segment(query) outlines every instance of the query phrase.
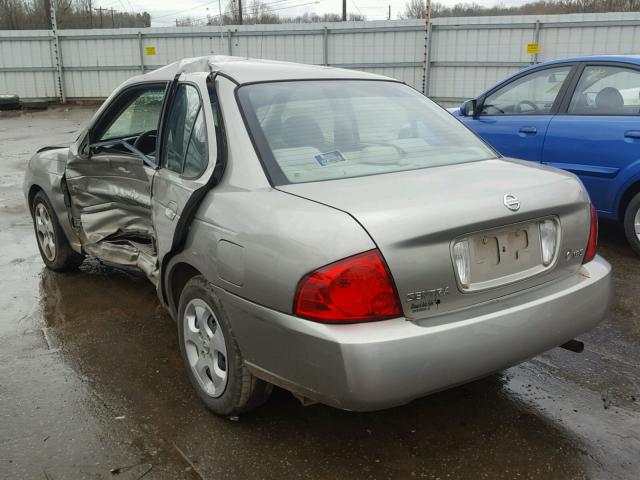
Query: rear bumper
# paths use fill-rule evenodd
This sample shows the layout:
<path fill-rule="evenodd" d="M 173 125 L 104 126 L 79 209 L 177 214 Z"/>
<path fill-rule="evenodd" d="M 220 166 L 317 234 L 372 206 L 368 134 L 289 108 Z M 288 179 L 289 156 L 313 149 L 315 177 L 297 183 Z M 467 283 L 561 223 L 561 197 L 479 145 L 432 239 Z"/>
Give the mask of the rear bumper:
<path fill-rule="evenodd" d="M 597 258 L 583 267 L 578 274 L 550 284 L 470 309 L 445 315 L 418 323 L 400 319 L 353 325 L 325 325 L 304 320 L 259 306 L 221 290 L 219 294 L 231 318 L 235 334 L 246 361 L 256 375 L 301 395 L 341 409 L 367 411 L 401 405 L 421 396 L 478 378 L 513 365 L 559 345 L 592 328 L 604 318 L 609 304 L 611 289 L 611 267 L 603 258 Z"/>

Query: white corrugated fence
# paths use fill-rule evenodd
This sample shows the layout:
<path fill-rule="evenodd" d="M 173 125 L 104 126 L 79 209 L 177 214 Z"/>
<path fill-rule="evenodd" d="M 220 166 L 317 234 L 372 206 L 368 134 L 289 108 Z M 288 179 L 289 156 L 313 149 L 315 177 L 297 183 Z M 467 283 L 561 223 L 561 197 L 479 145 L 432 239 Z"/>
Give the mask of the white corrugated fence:
<path fill-rule="evenodd" d="M 595 54 L 640 53 L 640 13 L 625 13 L 447 18 L 433 19 L 428 36 L 422 20 L 204 27 L 38 31 L 0 31 L 0 93 L 15 93 L 26 98 L 72 99 L 104 98 L 119 84 L 130 76 L 149 71 L 181 58 L 211 54 L 237 55 L 357 69 L 394 77 L 444 103 L 451 103 L 473 96 L 510 73 L 532 63 L 569 56 Z M 530 44 L 538 44 L 539 53 L 532 53 Z"/>

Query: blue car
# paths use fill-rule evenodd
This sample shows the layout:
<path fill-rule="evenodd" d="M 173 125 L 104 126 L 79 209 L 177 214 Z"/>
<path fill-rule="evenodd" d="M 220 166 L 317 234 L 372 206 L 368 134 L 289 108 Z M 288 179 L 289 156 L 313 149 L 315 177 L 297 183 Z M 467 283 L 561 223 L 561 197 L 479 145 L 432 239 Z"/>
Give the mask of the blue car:
<path fill-rule="evenodd" d="M 640 255 L 640 56 L 592 56 L 551 61 L 523 69 L 473 99 L 465 101 L 453 114 L 505 156 L 539 162 L 570 171 L 578 175 L 588 190 L 600 218 L 622 222 L 628 240 L 634 250 Z"/>

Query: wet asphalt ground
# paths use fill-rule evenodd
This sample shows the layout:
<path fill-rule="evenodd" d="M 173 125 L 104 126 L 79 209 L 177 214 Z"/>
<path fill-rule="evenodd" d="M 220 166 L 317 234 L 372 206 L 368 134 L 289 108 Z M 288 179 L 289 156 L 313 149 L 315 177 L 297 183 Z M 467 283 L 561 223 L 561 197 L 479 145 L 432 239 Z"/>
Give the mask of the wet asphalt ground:
<path fill-rule="evenodd" d="M 582 355 L 556 349 L 502 373 L 386 411 L 363 414 L 343 412 L 319 405 L 303 407 L 287 392 L 276 391 L 266 406 L 236 422 L 210 415 L 193 394 L 179 355 L 176 326 L 157 301 L 153 287 L 141 275 L 109 267 L 89 258 L 77 273 L 57 274 L 43 268 L 21 189 L 24 169 L 30 156 L 41 146 L 71 142 L 80 123 L 88 119 L 94 108 L 70 107 L 26 114 L 0 113 L 0 479 L 200 479 L 305 478 L 554 479 L 640 479 L 640 259 L 628 248 L 618 225 L 601 225 L 601 254 L 614 265 L 615 296 L 609 316 L 598 328 L 579 338 L 587 344 Z"/>

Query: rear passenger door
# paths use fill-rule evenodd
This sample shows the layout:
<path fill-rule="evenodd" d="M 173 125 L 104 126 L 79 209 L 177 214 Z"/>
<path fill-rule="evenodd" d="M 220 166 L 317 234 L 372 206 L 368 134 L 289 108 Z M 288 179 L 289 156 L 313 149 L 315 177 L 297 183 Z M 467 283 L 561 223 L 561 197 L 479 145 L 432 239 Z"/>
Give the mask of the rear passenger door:
<path fill-rule="evenodd" d="M 206 73 L 183 74 L 170 88 L 168 102 L 161 126 L 159 156 L 159 169 L 154 178 L 153 187 L 153 220 L 157 238 L 158 259 L 160 266 L 165 255 L 178 244 L 192 219 L 199 201 L 209 190 L 218 160 L 219 119 L 214 84 L 215 80 Z"/>
<path fill-rule="evenodd" d="M 579 175 L 586 187 L 597 210 L 605 216 L 615 214 L 617 195 L 634 175 L 640 175 L 640 69 L 631 65 L 600 62 L 583 64 L 578 75 L 572 83 L 572 94 L 567 96 L 557 116 L 550 122 L 544 147 L 543 156 L 544 163 L 571 171 Z"/>
<path fill-rule="evenodd" d="M 506 156 L 533 161 L 540 161 L 546 130 L 558 104 L 562 92 L 573 66 L 568 64 L 559 66 L 547 67 L 523 74 L 496 88 L 482 99 L 479 114 L 475 117 L 460 117 L 463 121 L 502 154 Z"/>

